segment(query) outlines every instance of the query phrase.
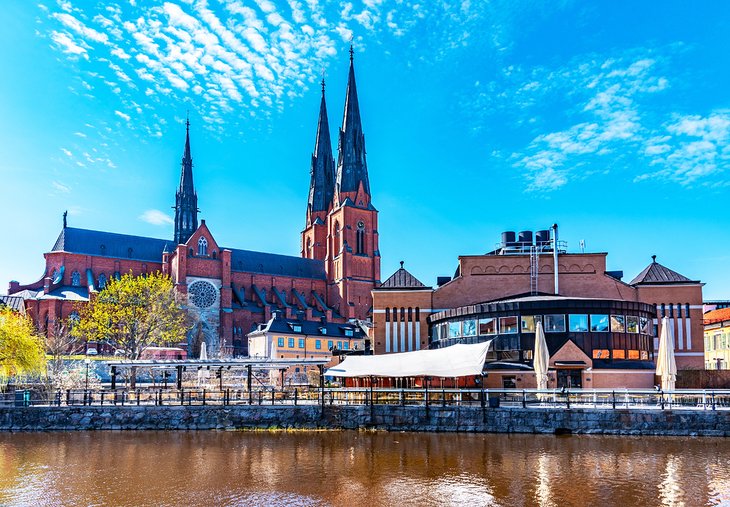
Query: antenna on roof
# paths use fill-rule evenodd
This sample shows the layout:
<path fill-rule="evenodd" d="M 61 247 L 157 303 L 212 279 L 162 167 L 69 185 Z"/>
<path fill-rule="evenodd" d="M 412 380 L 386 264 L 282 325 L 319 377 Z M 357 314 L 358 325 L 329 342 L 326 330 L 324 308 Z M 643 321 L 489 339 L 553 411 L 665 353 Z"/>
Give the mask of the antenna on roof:
<path fill-rule="evenodd" d="M 67 218 L 68 212 L 66 209 L 63 214 L 63 227 L 64 229 L 67 228 Z"/>

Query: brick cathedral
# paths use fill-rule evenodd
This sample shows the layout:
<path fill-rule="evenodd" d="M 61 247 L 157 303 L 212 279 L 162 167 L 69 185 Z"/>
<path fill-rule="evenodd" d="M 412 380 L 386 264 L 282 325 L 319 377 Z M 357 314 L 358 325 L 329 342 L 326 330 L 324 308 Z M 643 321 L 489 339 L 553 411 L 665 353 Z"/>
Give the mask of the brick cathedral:
<path fill-rule="evenodd" d="M 63 320 L 77 318 L 76 308 L 95 292 L 103 289 L 110 278 L 129 272 L 137 274 L 159 271 L 170 275 L 178 291 L 187 295 L 188 309 L 195 321 L 187 337 L 189 352 L 196 356 L 203 341 L 212 354 L 239 355 L 248 353 L 246 335 L 258 324 L 269 321 L 273 312 L 278 311 L 288 318 L 314 321 L 345 322 L 351 319 L 368 320 L 372 312 L 372 291 L 380 282 L 380 258 L 377 227 L 377 211 L 372 205 L 365 146 L 356 86 L 352 48 L 343 119 L 339 130 L 337 164 L 332 152 L 323 79 L 321 101 L 314 152 L 311 158 L 311 178 L 304 230 L 301 234 L 301 257 L 289 256 L 230 248 L 218 244 L 205 220 L 199 220 L 198 198 L 194 184 L 189 122 L 186 123 L 186 135 L 180 182 L 175 198 L 174 238 L 158 239 L 68 227 L 64 216 L 63 228 L 51 250 L 45 254 L 44 276 L 35 283 L 24 285 L 11 281 L 8 293 L 23 297 L 27 310 L 42 331 L 49 333 Z"/>

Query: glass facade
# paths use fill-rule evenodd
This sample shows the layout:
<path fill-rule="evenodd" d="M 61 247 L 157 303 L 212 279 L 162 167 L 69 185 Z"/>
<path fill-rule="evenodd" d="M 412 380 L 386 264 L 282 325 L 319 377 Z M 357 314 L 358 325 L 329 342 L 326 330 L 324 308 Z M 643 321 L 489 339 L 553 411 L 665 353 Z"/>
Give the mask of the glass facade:
<path fill-rule="evenodd" d="M 557 298 L 553 300 L 530 300 L 528 304 L 522 305 L 519 299 L 507 302 L 503 305 L 499 303 L 488 303 L 443 311 L 429 317 L 431 348 L 445 347 L 458 343 L 473 343 L 494 340 L 486 361 L 519 362 L 531 364 L 537 322 L 542 322 L 549 348 L 553 351 L 558 350 L 570 339 L 599 367 L 618 367 L 630 361 L 645 361 L 639 368 L 652 368 L 653 348 L 652 324 L 655 311 L 653 306 L 638 302 L 586 299 Z"/>

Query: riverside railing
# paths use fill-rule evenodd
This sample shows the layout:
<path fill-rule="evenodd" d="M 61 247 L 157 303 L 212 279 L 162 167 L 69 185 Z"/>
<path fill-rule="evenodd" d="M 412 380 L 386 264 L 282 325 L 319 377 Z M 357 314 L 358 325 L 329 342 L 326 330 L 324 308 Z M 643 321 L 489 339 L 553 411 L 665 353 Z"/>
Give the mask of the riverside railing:
<path fill-rule="evenodd" d="M 509 407 L 513 408 L 590 409 L 721 410 L 730 410 L 730 390 L 677 390 L 670 392 L 651 390 L 629 390 L 585 389 L 581 390 L 489 389 L 432 389 L 356 388 L 322 388 L 307 386 L 281 389 L 270 388 L 264 389 L 227 388 L 221 389 L 193 388 L 174 389 L 144 388 L 129 390 L 95 390 L 73 389 L 44 392 L 29 390 L 18 390 L 0 396 L 0 406 L 12 407 L 59 406 L 176 406 L 281 405 L 287 406 L 308 405 L 330 406 L 335 405 L 390 405 L 436 407 L 472 406 L 486 408 Z"/>

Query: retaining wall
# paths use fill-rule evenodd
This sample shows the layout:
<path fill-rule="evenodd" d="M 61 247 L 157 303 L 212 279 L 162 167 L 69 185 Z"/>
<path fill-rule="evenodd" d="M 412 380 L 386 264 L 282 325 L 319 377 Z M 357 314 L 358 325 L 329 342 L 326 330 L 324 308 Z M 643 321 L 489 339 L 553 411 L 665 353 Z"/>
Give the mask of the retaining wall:
<path fill-rule="evenodd" d="M 667 411 L 638 409 L 622 410 L 515 408 L 445 407 L 391 406 L 311 406 L 172 406 L 154 407 L 120 406 L 0 408 L 0 431 L 115 430 L 220 430 L 281 428 L 300 429 L 371 429 L 397 431 L 528 433 L 561 433 L 730 436 L 730 411 Z"/>

